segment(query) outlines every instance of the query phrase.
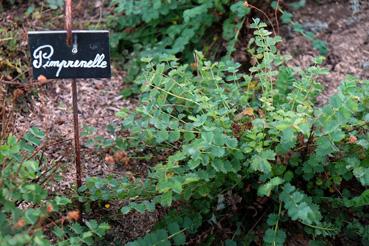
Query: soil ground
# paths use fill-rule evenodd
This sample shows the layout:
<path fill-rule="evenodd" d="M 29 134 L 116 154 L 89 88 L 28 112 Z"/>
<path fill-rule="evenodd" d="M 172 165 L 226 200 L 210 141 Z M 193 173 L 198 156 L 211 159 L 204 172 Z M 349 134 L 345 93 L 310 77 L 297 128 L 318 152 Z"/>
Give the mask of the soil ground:
<path fill-rule="evenodd" d="M 335 93 L 336 89 L 346 76 L 351 75 L 364 79 L 369 79 L 369 2 L 365 0 L 357 1 L 339 0 L 341 1 L 307 1 L 307 5 L 299 11 L 294 12 L 294 19 L 305 27 L 305 30 L 315 32 L 318 38 L 327 42 L 329 51 L 325 64 L 325 67 L 330 71 L 328 76 L 324 77 L 321 82 L 326 88 L 324 93 L 318 98 L 321 104 L 325 103 L 331 95 Z M 319 52 L 313 49 L 310 43 L 303 37 L 288 30 L 281 34 L 284 38 L 283 47 L 283 52 L 290 53 L 293 57 L 292 63 L 295 65 L 305 67 L 311 63 L 312 58 L 319 55 Z M 354 4 L 356 1 L 360 5 Z"/>
<path fill-rule="evenodd" d="M 358 9 L 353 8 L 350 1 L 308 1 L 307 6 L 298 11 L 294 12 L 295 19 L 309 29 L 316 32 L 317 36 L 328 43 L 329 53 L 325 66 L 330 70 L 331 74 L 321 80 L 326 89 L 319 99 L 322 104 L 327 101 L 328 97 L 335 93 L 337 87 L 347 74 L 352 74 L 367 79 L 369 74 L 369 3 L 363 0 Z M 60 143 L 52 146 L 45 150 L 45 155 L 49 161 L 58 161 L 61 166 L 61 181 L 49 188 L 55 192 L 69 193 L 74 184 L 73 127 L 70 80 L 61 80 L 50 83 L 38 89 L 37 96 L 32 98 L 28 111 L 18 111 L 15 124 L 18 135 L 22 134 L 24 130 L 34 126 L 40 128 L 46 132 L 48 141 Z M 96 80 L 79 80 L 79 118 L 82 129 L 87 126 L 96 128 L 96 134 L 109 138 L 114 138 L 106 130 L 107 126 L 113 123 L 119 124 L 120 120 L 114 114 L 123 107 L 134 108 L 134 101 L 124 99 L 119 95 L 124 83 L 124 72 L 118 68 L 114 68 L 112 79 Z M 132 214 L 128 216 L 116 216 L 113 223 L 113 229 L 109 237 L 111 241 L 121 244 L 142 235 L 149 230 L 158 218 L 158 213 L 148 214 Z M 118 176 L 126 175 L 127 170 L 105 163 L 106 150 L 100 151 L 87 146 L 87 138 L 82 138 L 82 163 L 85 177 L 92 176 L 104 176 L 113 173 Z M 281 51 L 293 55 L 292 64 L 305 67 L 309 65 L 313 57 L 319 53 L 311 48 L 311 44 L 302 37 L 286 29 L 282 34 L 285 41 Z M 304 245 L 303 240 L 298 244 L 292 237 L 290 245 Z M 96 6 L 100 1 L 94 1 Z M 4 13 L 0 16 L 4 17 Z"/>

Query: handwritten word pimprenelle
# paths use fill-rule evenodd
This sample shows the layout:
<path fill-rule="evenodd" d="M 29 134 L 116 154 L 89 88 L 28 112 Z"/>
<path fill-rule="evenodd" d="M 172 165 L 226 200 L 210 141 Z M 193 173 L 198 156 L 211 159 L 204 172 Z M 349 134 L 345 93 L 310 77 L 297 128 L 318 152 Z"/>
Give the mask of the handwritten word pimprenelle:
<path fill-rule="evenodd" d="M 54 48 L 50 45 L 43 45 L 34 50 L 33 54 L 33 60 L 32 64 L 34 68 L 42 68 L 40 67 L 46 68 L 57 67 L 58 69 L 56 73 L 56 77 L 59 77 L 60 72 L 64 68 L 107 68 L 107 62 L 104 54 L 97 54 L 93 60 L 51 60 L 54 53 Z"/>

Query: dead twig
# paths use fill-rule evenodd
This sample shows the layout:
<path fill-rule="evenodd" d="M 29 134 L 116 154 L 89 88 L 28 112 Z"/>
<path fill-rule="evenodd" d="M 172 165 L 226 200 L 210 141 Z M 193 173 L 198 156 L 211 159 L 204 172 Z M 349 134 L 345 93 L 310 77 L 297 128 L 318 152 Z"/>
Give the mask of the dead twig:
<path fill-rule="evenodd" d="M 280 31 L 279 28 L 278 14 L 278 10 L 280 5 L 280 0 L 277 0 L 277 1 L 274 14 L 275 15 L 275 19 L 277 30 L 277 31 L 278 36 Z"/>
<path fill-rule="evenodd" d="M 41 81 L 26 83 L 22 83 L 14 81 L 12 81 L 0 80 L 0 84 L 11 85 L 13 85 L 17 87 L 18 88 L 27 90 L 28 89 L 38 86 L 42 86 L 49 83 L 55 81 L 53 80 L 49 80 Z"/>

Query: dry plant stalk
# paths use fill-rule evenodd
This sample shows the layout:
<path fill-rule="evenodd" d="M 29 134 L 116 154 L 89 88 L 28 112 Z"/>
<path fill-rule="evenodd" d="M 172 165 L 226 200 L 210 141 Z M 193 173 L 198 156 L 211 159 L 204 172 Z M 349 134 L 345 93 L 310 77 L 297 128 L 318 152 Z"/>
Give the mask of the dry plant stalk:
<path fill-rule="evenodd" d="M 16 89 L 12 98 L 7 97 L 7 92 L 5 86 L 2 84 L 0 84 L 0 144 L 3 144 L 7 137 L 12 131 L 12 129 L 14 126 L 14 102 L 15 102 L 18 91 Z"/>

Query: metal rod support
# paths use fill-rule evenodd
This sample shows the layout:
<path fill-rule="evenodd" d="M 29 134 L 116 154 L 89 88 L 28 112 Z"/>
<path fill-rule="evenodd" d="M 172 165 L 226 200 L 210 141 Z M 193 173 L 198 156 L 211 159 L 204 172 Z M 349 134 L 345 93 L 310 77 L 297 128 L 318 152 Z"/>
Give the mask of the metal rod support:
<path fill-rule="evenodd" d="M 74 131 L 75 153 L 75 160 L 76 176 L 77 194 L 79 189 L 82 185 L 82 172 L 81 163 L 80 140 L 79 126 L 78 117 L 78 99 L 77 84 L 76 79 L 72 79 L 72 97 L 73 111 Z M 65 27 L 67 34 L 66 42 L 68 46 L 72 46 L 72 0 L 65 0 Z M 78 208 L 80 212 L 80 221 L 82 221 L 82 217 L 83 207 L 81 202 L 78 202 Z"/>
<path fill-rule="evenodd" d="M 78 115 L 78 108 L 77 101 L 78 103 L 77 90 L 77 84 L 76 79 L 72 79 L 72 98 L 73 110 L 74 130 L 75 151 L 76 176 L 77 186 L 77 191 L 82 185 L 82 173 L 81 163 L 80 142 L 79 126 Z"/>
<path fill-rule="evenodd" d="M 65 28 L 67 32 L 67 37 L 66 42 L 68 46 L 71 46 L 72 44 L 72 0 L 66 0 L 65 3 Z"/>

